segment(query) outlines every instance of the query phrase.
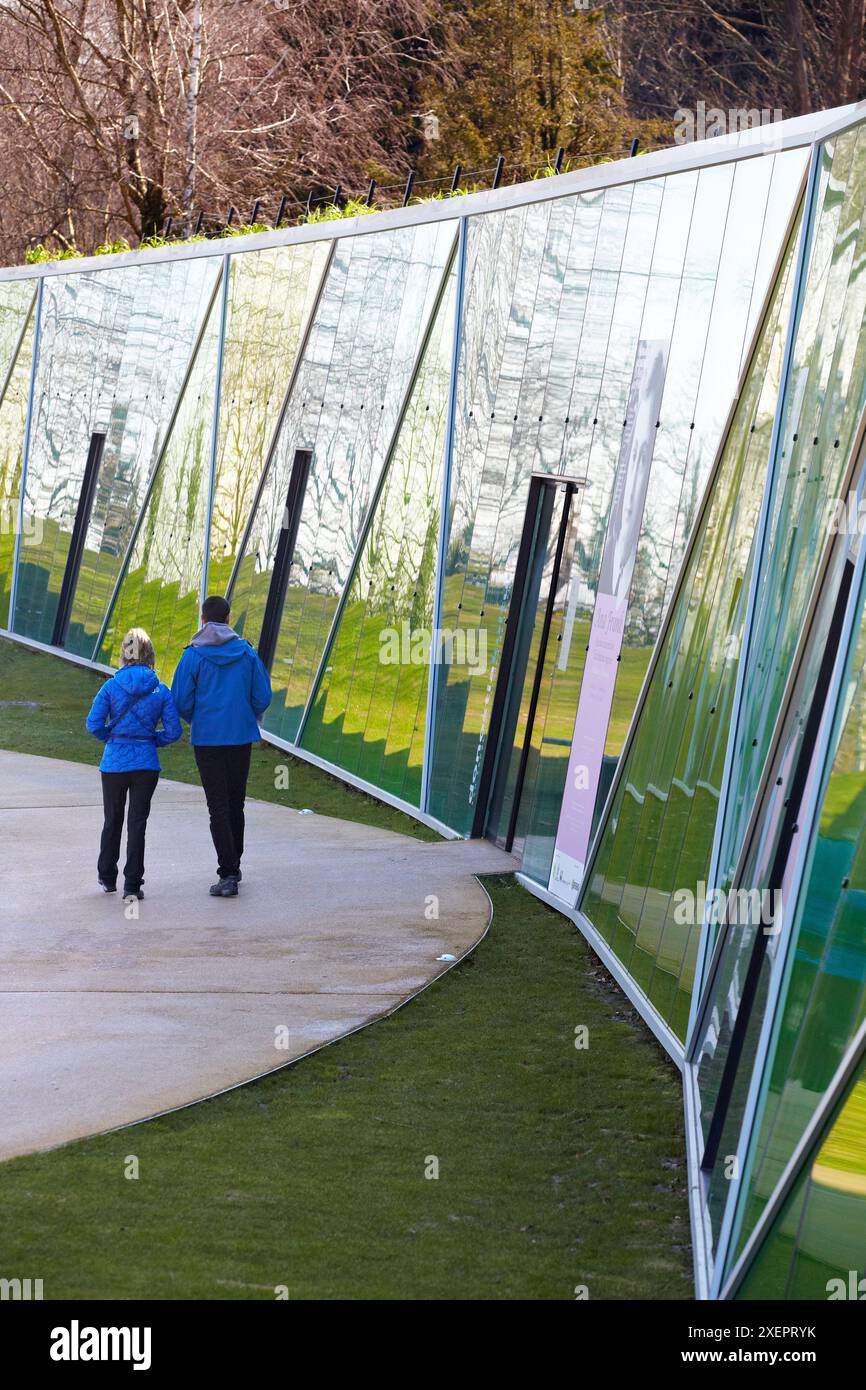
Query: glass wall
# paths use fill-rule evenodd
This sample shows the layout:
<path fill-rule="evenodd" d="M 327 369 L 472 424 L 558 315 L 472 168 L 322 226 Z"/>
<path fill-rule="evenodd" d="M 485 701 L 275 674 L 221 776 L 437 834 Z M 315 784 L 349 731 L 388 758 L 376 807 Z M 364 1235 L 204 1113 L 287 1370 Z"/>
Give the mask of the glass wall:
<path fill-rule="evenodd" d="M 353 774 L 417 806 L 420 802 L 432 636 L 434 591 L 456 299 L 456 270 L 453 263 L 407 406 L 403 415 L 380 493 L 345 598 L 301 740 L 302 746 Z"/>
<path fill-rule="evenodd" d="M 92 434 L 105 433 L 106 441 L 67 638 L 67 649 L 92 657 L 128 542 L 137 522 L 162 439 L 169 424 L 216 273 L 213 260 L 197 259 L 48 276 L 44 283 L 37 369 L 24 494 L 25 529 L 41 522 L 41 542 L 29 545 L 19 570 L 14 629 L 24 635 L 50 643 Z"/>
<path fill-rule="evenodd" d="M 367 510 L 392 444 L 445 272 L 455 247 L 456 223 L 450 221 L 337 241 L 256 513 L 233 588 L 233 614 L 238 630 L 255 645 L 258 641 L 286 505 L 289 479 L 296 449 L 310 449 L 312 458 L 272 669 L 275 698 L 266 716 L 266 729 L 288 741 L 296 738 L 341 594 L 346 584 L 366 520 Z"/>
<path fill-rule="evenodd" d="M 548 471 L 588 478 L 577 527 L 577 559 L 563 604 L 568 623 L 561 629 L 537 718 L 538 737 L 521 812 L 527 836 L 525 870 L 546 884 L 567 761 L 629 393 L 640 343 L 668 343 L 668 374 L 655 445 L 623 657 L 608 732 L 608 753 L 613 758 L 620 750 L 663 611 L 671 567 L 678 564 L 726 417 L 756 306 L 763 302 L 772 265 L 764 244 L 777 253 L 803 177 L 805 157 L 801 150 L 763 160 L 681 174 L 473 220 L 470 231 L 458 397 L 451 526 L 445 572 L 443 625 L 471 630 L 473 641 L 487 643 L 488 674 L 449 671 L 439 684 L 429 810 L 463 833 L 471 826 L 531 471 Z"/>
<path fill-rule="evenodd" d="M 859 1074 L 818 1148 L 807 1160 L 788 1197 L 768 1231 L 735 1296 L 743 1300 L 862 1300 L 866 1291 L 863 1254 L 866 1249 L 866 1064 L 861 1063 Z"/>
<path fill-rule="evenodd" d="M 828 533 L 828 528 L 866 398 L 866 131 L 862 126 L 845 132 L 822 151 L 821 187 L 803 303 L 781 422 L 778 463 L 773 482 L 770 517 L 746 667 L 742 704 L 737 723 L 731 789 L 724 820 L 720 864 L 720 883 L 730 882 L 746 827 Z"/>
<path fill-rule="evenodd" d="M 685 1037 L 702 915 L 699 898 L 709 865 L 745 612 L 746 589 L 771 440 L 792 290 L 792 239 L 718 465 L 709 502 L 699 527 L 610 809 L 579 906 L 677 1037 Z M 691 905 L 675 896 L 678 889 L 691 894 Z"/>
<path fill-rule="evenodd" d="M 839 711 L 802 888 L 795 903 L 786 907 L 790 894 L 782 893 L 781 931 L 770 938 L 754 1011 L 757 1025 L 762 1023 L 771 970 L 785 973 L 780 1005 L 773 1025 L 750 1151 L 743 1166 L 734 1254 L 743 1247 L 866 1014 L 866 937 L 863 929 L 866 897 L 866 634 L 861 596 L 852 600 L 858 610 L 848 670 L 840 692 Z M 739 928 L 725 952 L 707 1009 L 706 1035 L 698 1059 L 698 1080 L 709 1107 L 718 1089 L 718 1072 L 725 1058 L 755 932 Z M 768 789 L 760 836 L 750 854 L 743 882 L 763 887 L 781 813 L 775 802 L 791 790 L 787 768 L 793 764 L 792 745 L 802 743 L 802 696 L 790 715 L 791 734 L 782 741 L 777 759 L 779 774 Z M 749 1035 L 738 1070 L 724 1149 L 735 1147 L 755 1059 L 756 1039 Z M 811 646 L 819 661 L 829 640 L 830 660 L 837 654 L 827 619 L 819 617 Z M 816 658 L 806 659 L 800 685 L 814 697 Z M 832 611 L 839 588 L 839 575 L 831 570 L 822 607 Z M 807 743 L 804 756 L 812 757 L 812 745 Z M 720 1208 L 724 1197 L 720 1191 L 715 1205 Z M 811 774 L 821 779 L 820 765 Z M 833 709 L 825 717 L 833 723 Z"/>
<path fill-rule="evenodd" d="M 35 331 L 35 294 L 33 286 L 24 280 L 0 285 L 0 628 L 8 625 L 16 536 L 19 518 L 21 470 Z M 22 548 L 36 537 L 23 534 Z"/>
<path fill-rule="evenodd" d="M 318 294 L 330 249 L 325 242 L 311 242 L 231 257 L 220 398 L 219 423 L 207 590 L 222 593 L 226 591 L 238 555 L 295 367 L 297 355 Z"/>

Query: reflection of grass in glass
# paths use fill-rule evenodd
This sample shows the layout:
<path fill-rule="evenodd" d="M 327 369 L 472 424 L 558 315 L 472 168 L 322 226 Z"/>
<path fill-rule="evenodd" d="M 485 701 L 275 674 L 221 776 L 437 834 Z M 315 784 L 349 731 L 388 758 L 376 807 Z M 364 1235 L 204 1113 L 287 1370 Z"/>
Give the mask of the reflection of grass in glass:
<path fill-rule="evenodd" d="M 419 717 L 423 725 L 425 710 L 423 699 L 427 684 L 427 666 L 419 664 L 382 664 L 381 632 L 389 624 L 388 615 L 368 614 L 366 604 L 360 600 L 345 608 L 338 638 L 329 661 L 330 671 L 312 709 L 303 740 L 303 746 L 366 780 L 415 800 L 420 792 L 420 762 L 422 747 L 414 738 Z"/>
<path fill-rule="evenodd" d="M 143 627 L 149 634 L 154 645 L 157 659 L 156 669 L 161 679 L 170 683 L 175 668 L 183 650 L 199 626 L 199 591 L 181 593 L 178 582 L 163 584 L 159 578 L 144 583 L 142 569 L 128 574 L 121 590 L 100 657 L 102 661 L 115 665 L 119 658 L 120 643 L 125 632 L 133 626 Z"/>
<path fill-rule="evenodd" d="M 862 833 L 864 821 L 864 795 L 866 791 L 866 772 L 858 771 L 843 773 L 834 770 L 830 778 L 823 804 L 821 818 L 821 833 L 835 839 L 858 840 Z"/>
<path fill-rule="evenodd" d="M 815 1165 L 821 1172 L 815 1178 L 826 1185 L 833 1186 L 833 1173 L 844 1173 L 855 1174 L 866 1180 L 866 1080 L 861 1080 L 855 1085 L 816 1158 Z"/>

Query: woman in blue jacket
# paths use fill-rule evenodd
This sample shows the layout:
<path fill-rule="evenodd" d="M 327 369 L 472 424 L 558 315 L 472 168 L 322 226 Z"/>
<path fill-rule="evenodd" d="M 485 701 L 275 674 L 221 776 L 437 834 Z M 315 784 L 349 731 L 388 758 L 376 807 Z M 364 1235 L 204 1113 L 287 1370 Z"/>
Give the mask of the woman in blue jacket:
<path fill-rule="evenodd" d="M 155 657 L 152 643 L 144 630 L 135 628 L 126 633 L 121 648 L 121 669 L 98 691 L 86 721 L 87 730 L 107 744 L 100 763 L 105 818 L 98 862 L 98 883 L 105 893 L 115 892 L 125 809 L 128 794 L 127 857 L 124 869 L 124 901 L 143 898 L 145 833 L 152 799 L 161 770 L 157 749 L 180 739 L 182 730 L 170 690 L 154 674 Z"/>

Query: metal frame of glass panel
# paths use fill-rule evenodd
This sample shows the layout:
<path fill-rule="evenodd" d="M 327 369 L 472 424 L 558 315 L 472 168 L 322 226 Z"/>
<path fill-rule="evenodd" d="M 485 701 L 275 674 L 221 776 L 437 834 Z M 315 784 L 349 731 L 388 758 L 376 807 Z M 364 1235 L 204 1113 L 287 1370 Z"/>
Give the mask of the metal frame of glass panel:
<path fill-rule="evenodd" d="M 203 553 L 200 588 L 200 606 L 207 596 L 206 589 L 211 546 L 211 533 L 216 483 L 217 462 L 219 449 L 219 427 L 221 400 L 221 388 L 225 355 L 230 283 L 231 261 L 227 254 L 223 259 L 221 279 L 220 316 L 211 436 L 210 460 L 206 509 Z"/>
<path fill-rule="evenodd" d="M 38 283 L 35 310 L 35 327 L 26 416 L 19 491 L 19 508 L 9 600 L 9 630 L 13 629 L 22 537 L 24 529 L 25 507 L 25 492 L 30 445 L 33 408 L 40 341 L 44 281 L 40 279 Z"/>

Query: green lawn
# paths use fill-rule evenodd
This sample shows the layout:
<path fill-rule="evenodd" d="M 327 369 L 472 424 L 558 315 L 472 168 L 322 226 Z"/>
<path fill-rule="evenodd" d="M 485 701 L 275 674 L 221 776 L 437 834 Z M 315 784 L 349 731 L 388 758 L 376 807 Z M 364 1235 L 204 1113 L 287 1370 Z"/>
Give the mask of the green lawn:
<path fill-rule="evenodd" d="M 271 1298 L 285 1284 L 292 1298 L 571 1299 L 582 1284 L 594 1299 L 687 1299 L 692 1293 L 679 1076 L 573 927 L 508 879 L 486 882 L 495 907 L 492 929 L 471 958 L 390 1018 L 262 1081 L 156 1121 L 0 1166 L 0 1272 L 20 1270 L 44 1280 L 46 1298 Z M 0 699 L 38 699 L 40 711 L 0 708 L 0 746 L 91 761 L 96 755 L 79 723 L 98 678 L 59 661 L 0 642 Z M 415 823 L 292 760 L 289 802 L 417 834 Z M 263 749 L 255 760 L 253 793 L 276 801 L 272 767 L 289 756 Z M 181 779 L 194 776 L 188 747 L 167 752 L 165 773 Z M 124 1178 L 124 1160 L 133 1153 L 139 1160 L 139 1179 Z M 425 1163 L 432 1154 L 439 1160 L 439 1178 L 425 1179 Z M 573 1046 L 578 1025 L 589 1028 L 588 1049 Z"/>

